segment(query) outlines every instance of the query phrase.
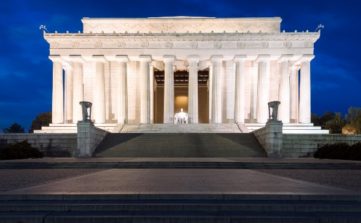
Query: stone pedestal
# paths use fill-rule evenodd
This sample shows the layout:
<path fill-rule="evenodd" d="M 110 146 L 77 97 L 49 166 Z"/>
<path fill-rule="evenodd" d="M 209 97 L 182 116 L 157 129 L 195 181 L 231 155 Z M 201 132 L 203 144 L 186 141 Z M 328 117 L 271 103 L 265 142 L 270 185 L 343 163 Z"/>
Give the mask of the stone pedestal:
<path fill-rule="evenodd" d="M 282 132 L 283 122 L 279 121 L 272 120 L 267 122 L 265 127 L 266 129 L 266 139 L 265 137 L 267 147 L 266 150 L 268 156 L 271 157 L 281 157 L 282 141 L 282 136 L 283 136 Z"/>
<path fill-rule="evenodd" d="M 74 152 L 73 156 L 76 157 L 81 158 L 92 157 L 94 152 L 96 148 L 99 144 L 104 138 L 106 136 L 107 132 L 101 129 L 95 127 L 93 123 L 89 121 L 79 121 L 77 124 L 77 146 L 75 151 Z"/>
<path fill-rule="evenodd" d="M 268 157 L 275 158 L 280 158 L 281 156 L 282 142 L 283 144 L 282 136 L 283 138 L 282 130 L 283 124 L 281 121 L 273 120 L 268 120 L 265 127 L 254 131 L 254 133 L 258 140 L 265 150 L 267 154 Z"/>

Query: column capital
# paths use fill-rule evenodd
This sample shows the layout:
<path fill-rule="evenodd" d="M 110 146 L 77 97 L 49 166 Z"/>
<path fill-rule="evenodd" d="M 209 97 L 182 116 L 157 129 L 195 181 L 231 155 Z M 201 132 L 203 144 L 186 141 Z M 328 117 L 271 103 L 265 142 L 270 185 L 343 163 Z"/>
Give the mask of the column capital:
<path fill-rule="evenodd" d="M 139 58 L 140 61 L 143 62 L 151 62 L 152 61 L 152 57 L 149 55 L 140 55 Z"/>
<path fill-rule="evenodd" d="M 129 59 L 127 55 L 116 55 L 115 57 L 116 61 L 121 62 L 129 62 Z"/>
<path fill-rule="evenodd" d="M 271 60 L 271 55 L 267 54 L 259 54 L 256 59 L 256 62 L 266 62 Z"/>
<path fill-rule="evenodd" d="M 278 63 L 287 62 L 291 61 L 293 59 L 293 55 L 291 54 L 283 54 L 283 56 L 282 54 L 278 60 Z"/>
<path fill-rule="evenodd" d="M 225 63 L 226 67 L 232 67 L 235 63 L 235 61 L 233 60 L 226 60 Z"/>
<path fill-rule="evenodd" d="M 299 64 L 291 64 L 290 68 L 292 69 L 290 70 L 294 72 L 299 70 L 300 68 Z"/>
<path fill-rule="evenodd" d="M 84 62 L 84 58 L 80 55 L 70 55 L 63 58 L 68 62 L 71 63 L 71 62 L 82 63 Z"/>
<path fill-rule="evenodd" d="M 210 60 L 213 62 L 221 62 L 223 58 L 223 56 L 221 55 L 215 55 L 211 56 Z"/>
<path fill-rule="evenodd" d="M 59 55 L 50 55 L 49 58 L 52 62 L 58 62 L 62 63 L 63 61 L 61 56 Z"/>
<path fill-rule="evenodd" d="M 152 61 L 152 63 L 151 63 L 153 67 L 157 69 L 158 70 L 164 70 L 164 65 L 162 61 L 154 61 L 156 60 Z"/>
<path fill-rule="evenodd" d="M 187 58 L 188 62 L 193 62 L 198 63 L 199 61 L 199 56 L 197 55 L 189 55 Z"/>
<path fill-rule="evenodd" d="M 91 58 L 92 61 L 101 62 L 107 62 L 107 61 L 104 55 L 93 55 Z"/>
<path fill-rule="evenodd" d="M 303 56 L 299 59 L 299 63 L 308 62 L 309 62 L 313 59 L 314 59 L 315 56 L 312 54 L 306 54 L 302 55 Z"/>
<path fill-rule="evenodd" d="M 175 56 L 171 55 L 164 55 L 163 57 L 163 61 L 166 62 L 174 62 L 175 58 Z"/>
<path fill-rule="evenodd" d="M 233 60 L 235 61 L 233 62 L 243 62 L 247 60 L 247 58 L 248 60 L 247 55 L 236 55 Z"/>
<path fill-rule="evenodd" d="M 118 62 L 128 62 L 129 60 L 128 56 L 126 55 L 116 55 L 114 56 L 105 56 L 105 57 L 107 61 Z"/>

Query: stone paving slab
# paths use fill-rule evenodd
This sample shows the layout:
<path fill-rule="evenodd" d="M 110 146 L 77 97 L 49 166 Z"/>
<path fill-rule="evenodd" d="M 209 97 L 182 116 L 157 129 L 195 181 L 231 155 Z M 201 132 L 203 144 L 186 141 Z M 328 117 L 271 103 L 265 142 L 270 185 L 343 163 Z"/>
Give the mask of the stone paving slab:
<path fill-rule="evenodd" d="M 311 182 L 318 183 L 323 185 L 327 185 L 344 188 L 345 189 L 356 191 L 361 194 L 361 171 L 358 169 L 298 169 L 257 169 L 257 171 L 284 177 Z"/>
<path fill-rule="evenodd" d="M 4 169 L 0 171 L 0 191 L 3 192 L 20 188 L 28 187 L 37 185 L 42 184 L 53 182 L 57 180 L 65 179 L 74 177 L 88 174 L 100 171 L 99 169 Z"/>
<path fill-rule="evenodd" d="M 3 192 L 2 194 L 275 194 L 308 195 L 341 195 L 352 194 L 356 192 L 330 186 L 326 186 L 314 183 L 277 176 L 252 170 L 240 169 L 229 169 L 225 170 L 215 169 L 110 169 L 85 175 L 52 182 L 30 187 Z"/>

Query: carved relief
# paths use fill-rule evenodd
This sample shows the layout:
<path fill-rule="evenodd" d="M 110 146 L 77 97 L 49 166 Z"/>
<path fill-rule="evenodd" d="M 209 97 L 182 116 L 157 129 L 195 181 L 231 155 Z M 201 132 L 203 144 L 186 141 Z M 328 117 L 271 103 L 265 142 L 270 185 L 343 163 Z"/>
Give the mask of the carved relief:
<path fill-rule="evenodd" d="M 86 48 L 102 48 L 106 47 L 133 48 L 147 48 L 151 45 L 156 48 L 174 48 L 195 49 L 199 48 L 218 49 L 230 49 L 234 48 L 243 49 L 278 48 L 292 48 L 296 47 L 313 48 L 314 43 L 319 36 L 316 34 L 310 33 L 306 35 L 304 34 L 285 33 L 275 34 L 262 34 L 258 35 L 254 34 L 244 34 L 238 33 L 217 35 L 215 34 L 200 33 L 189 35 L 183 33 L 159 35 L 161 34 L 153 34 L 141 35 L 133 33 L 135 34 L 123 35 L 108 35 L 97 36 L 96 34 L 83 36 L 74 34 L 65 35 L 63 34 L 46 34 L 45 37 L 53 49 Z"/>
<path fill-rule="evenodd" d="M 261 44 L 262 48 L 269 48 L 269 43 L 268 42 L 264 42 Z"/>
<path fill-rule="evenodd" d="M 126 45 L 126 43 L 121 41 L 119 41 L 117 45 L 119 48 L 124 48 Z"/>
<path fill-rule="evenodd" d="M 218 49 L 222 48 L 222 43 L 220 42 L 214 42 L 214 48 Z"/>
<path fill-rule="evenodd" d="M 238 49 L 242 49 L 246 48 L 246 44 L 242 42 L 237 42 L 237 47 Z"/>
<path fill-rule="evenodd" d="M 308 48 L 312 48 L 313 47 L 313 43 L 308 41 L 304 42 L 304 47 Z"/>
<path fill-rule="evenodd" d="M 195 49 L 198 48 L 198 43 L 196 42 L 192 42 L 191 44 L 191 48 Z"/>
<path fill-rule="evenodd" d="M 292 46 L 292 42 L 284 42 L 283 44 L 285 48 L 291 48 Z"/>
<path fill-rule="evenodd" d="M 78 48 L 80 45 L 81 44 L 77 41 L 74 41 L 71 45 L 72 48 Z"/>
<path fill-rule="evenodd" d="M 173 43 L 171 42 L 166 42 L 165 44 L 165 48 L 173 48 Z"/>
<path fill-rule="evenodd" d="M 58 42 L 52 42 L 51 44 L 51 48 L 59 48 L 60 47 L 60 43 Z"/>
<path fill-rule="evenodd" d="M 149 42 L 147 41 L 143 41 L 141 44 L 142 49 L 143 48 L 145 48 L 149 47 Z"/>
<path fill-rule="evenodd" d="M 103 45 L 102 41 L 96 41 L 94 45 L 95 48 L 101 48 Z"/>

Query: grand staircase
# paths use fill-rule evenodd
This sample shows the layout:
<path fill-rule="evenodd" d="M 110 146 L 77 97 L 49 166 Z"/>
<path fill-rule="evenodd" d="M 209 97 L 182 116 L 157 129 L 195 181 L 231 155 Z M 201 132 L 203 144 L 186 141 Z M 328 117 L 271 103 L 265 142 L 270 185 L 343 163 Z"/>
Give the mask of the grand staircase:
<path fill-rule="evenodd" d="M 95 153 L 97 157 L 262 157 L 266 156 L 264 150 L 252 133 L 112 133 L 107 135 L 101 144 L 97 148 Z"/>

